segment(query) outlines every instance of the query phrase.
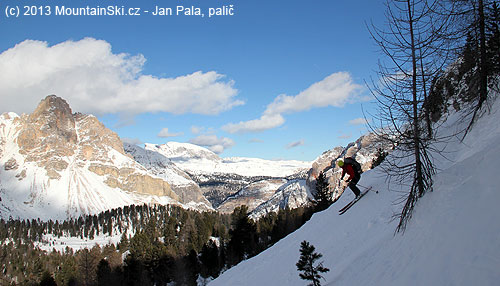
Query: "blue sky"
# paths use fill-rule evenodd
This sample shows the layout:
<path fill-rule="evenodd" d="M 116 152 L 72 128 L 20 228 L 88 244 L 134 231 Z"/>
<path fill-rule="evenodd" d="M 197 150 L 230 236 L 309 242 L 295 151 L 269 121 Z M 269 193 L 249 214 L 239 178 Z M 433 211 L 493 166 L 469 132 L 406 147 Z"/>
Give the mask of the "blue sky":
<path fill-rule="evenodd" d="M 2 103 L 0 111 L 31 112 L 39 101 L 48 94 L 56 94 L 66 99 L 75 111 L 94 114 L 108 127 L 130 142 L 162 144 L 168 141 L 189 142 L 205 146 L 225 157 L 240 156 L 280 159 L 312 160 L 328 149 L 354 141 L 367 130 L 361 122 L 362 108 L 370 111 L 374 106 L 364 82 L 375 76 L 379 53 L 366 28 L 366 22 L 372 21 L 378 24 L 383 22 L 383 1 L 336 1 L 332 0 L 286 1 L 238 0 L 234 1 L 194 0 L 115 1 L 23 0 L 0 2 L 0 95 Z M 55 16 L 55 7 L 105 7 L 109 5 L 140 8 L 142 16 Z M 154 10 L 156 6 L 176 9 L 177 5 L 200 7 L 202 12 L 208 14 L 208 9 L 233 5 L 235 15 L 212 17 L 184 16 L 151 16 L 142 11 Z M 25 5 L 50 7 L 52 15 L 6 17 L 6 8 L 18 7 L 23 14 Z"/>

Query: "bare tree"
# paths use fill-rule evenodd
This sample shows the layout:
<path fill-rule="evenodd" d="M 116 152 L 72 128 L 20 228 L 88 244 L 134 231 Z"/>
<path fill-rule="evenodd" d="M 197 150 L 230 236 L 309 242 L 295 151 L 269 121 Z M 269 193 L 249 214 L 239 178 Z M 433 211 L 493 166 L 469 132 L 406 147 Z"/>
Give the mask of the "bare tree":
<path fill-rule="evenodd" d="M 432 190 L 432 177 L 435 171 L 430 152 L 430 145 L 434 140 L 428 109 L 425 104 L 432 79 L 440 72 L 448 59 L 448 50 L 443 32 L 447 31 L 447 27 L 450 23 L 450 17 L 443 17 L 444 13 L 435 13 L 442 10 L 440 1 L 414 0 L 394 0 L 386 2 L 386 16 L 387 24 L 384 30 L 371 25 L 370 32 L 383 54 L 388 59 L 389 64 L 379 63 L 378 82 L 373 81 L 369 86 L 379 105 L 379 110 L 374 121 L 379 123 L 379 126 L 371 126 L 373 132 L 396 145 L 398 149 L 384 165 L 390 181 L 394 179 L 399 183 L 408 185 L 409 189 L 404 196 L 404 206 L 400 214 L 396 216 L 400 220 L 396 231 L 404 231 L 418 198 L 422 197 L 427 191 Z"/>

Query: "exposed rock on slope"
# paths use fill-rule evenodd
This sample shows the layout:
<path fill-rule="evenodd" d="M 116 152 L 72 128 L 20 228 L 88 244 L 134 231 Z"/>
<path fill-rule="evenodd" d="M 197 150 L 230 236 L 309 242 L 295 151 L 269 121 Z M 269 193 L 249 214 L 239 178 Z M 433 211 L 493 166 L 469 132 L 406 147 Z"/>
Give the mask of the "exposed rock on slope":
<path fill-rule="evenodd" d="M 250 218 L 256 219 L 271 212 L 277 212 L 281 209 L 285 209 L 287 208 L 292 209 L 300 207 L 306 205 L 312 196 L 309 189 L 306 185 L 306 181 L 299 179 L 295 179 L 289 181 L 278 188 L 278 190 L 265 202 L 261 204 L 253 210 L 250 214 Z"/>

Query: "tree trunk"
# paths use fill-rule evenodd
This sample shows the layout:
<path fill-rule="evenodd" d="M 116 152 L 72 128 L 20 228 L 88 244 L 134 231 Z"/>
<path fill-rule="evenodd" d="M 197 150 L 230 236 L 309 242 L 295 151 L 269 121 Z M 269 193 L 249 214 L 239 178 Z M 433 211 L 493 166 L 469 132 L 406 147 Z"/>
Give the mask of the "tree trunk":
<path fill-rule="evenodd" d="M 420 54 L 421 70 L 422 81 L 422 85 L 424 96 L 424 107 L 425 117 L 427 129 L 427 138 L 432 138 L 432 129 L 430 113 L 430 104 L 428 99 L 426 83 L 423 60 L 422 54 Z"/>
<path fill-rule="evenodd" d="M 414 150 L 416 173 L 416 180 L 418 191 L 418 195 L 419 197 L 423 195 L 425 190 L 424 188 L 422 170 L 422 165 L 420 157 L 420 138 L 418 114 L 417 86 L 417 64 L 415 43 L 413 26 L 413 22 L 412 7 L 410 1 L 411 0 L 407 0 L 408 12 L 408 19 L 410 31 L 412 66 L 412 92 L 413 98 L 412 102 L 413 106 L 413 138 Z"/>
<path fill-rule="evenodd" d="M 478 11 L 479 20 L 480 52 L 480 67 L 479 65 L 480 73 L 480 96 L 479 101 L 478 108 L 481 108 L 483 103 L 487 98 L 487 77 L 488 73 L 487 68 L 486 42 L 485 27 L 485 22 L 484 7 L 483 0 L 479 0 Z"/>

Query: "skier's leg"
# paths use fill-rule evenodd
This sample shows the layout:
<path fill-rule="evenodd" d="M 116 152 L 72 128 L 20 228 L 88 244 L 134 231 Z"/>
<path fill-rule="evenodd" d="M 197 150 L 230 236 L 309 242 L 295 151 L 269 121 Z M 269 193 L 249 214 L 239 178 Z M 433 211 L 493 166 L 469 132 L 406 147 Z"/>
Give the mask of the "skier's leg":
<path fill-rule="evenodd" d="M 356 185 L 359 181 L 360 180 L 360 176 L 355 176 L 357 177 L 353 178 L 349 184 L 350 189 L 352 190 L 356 197 L 360 195 L 361 191 L 360 190 Z"/>

